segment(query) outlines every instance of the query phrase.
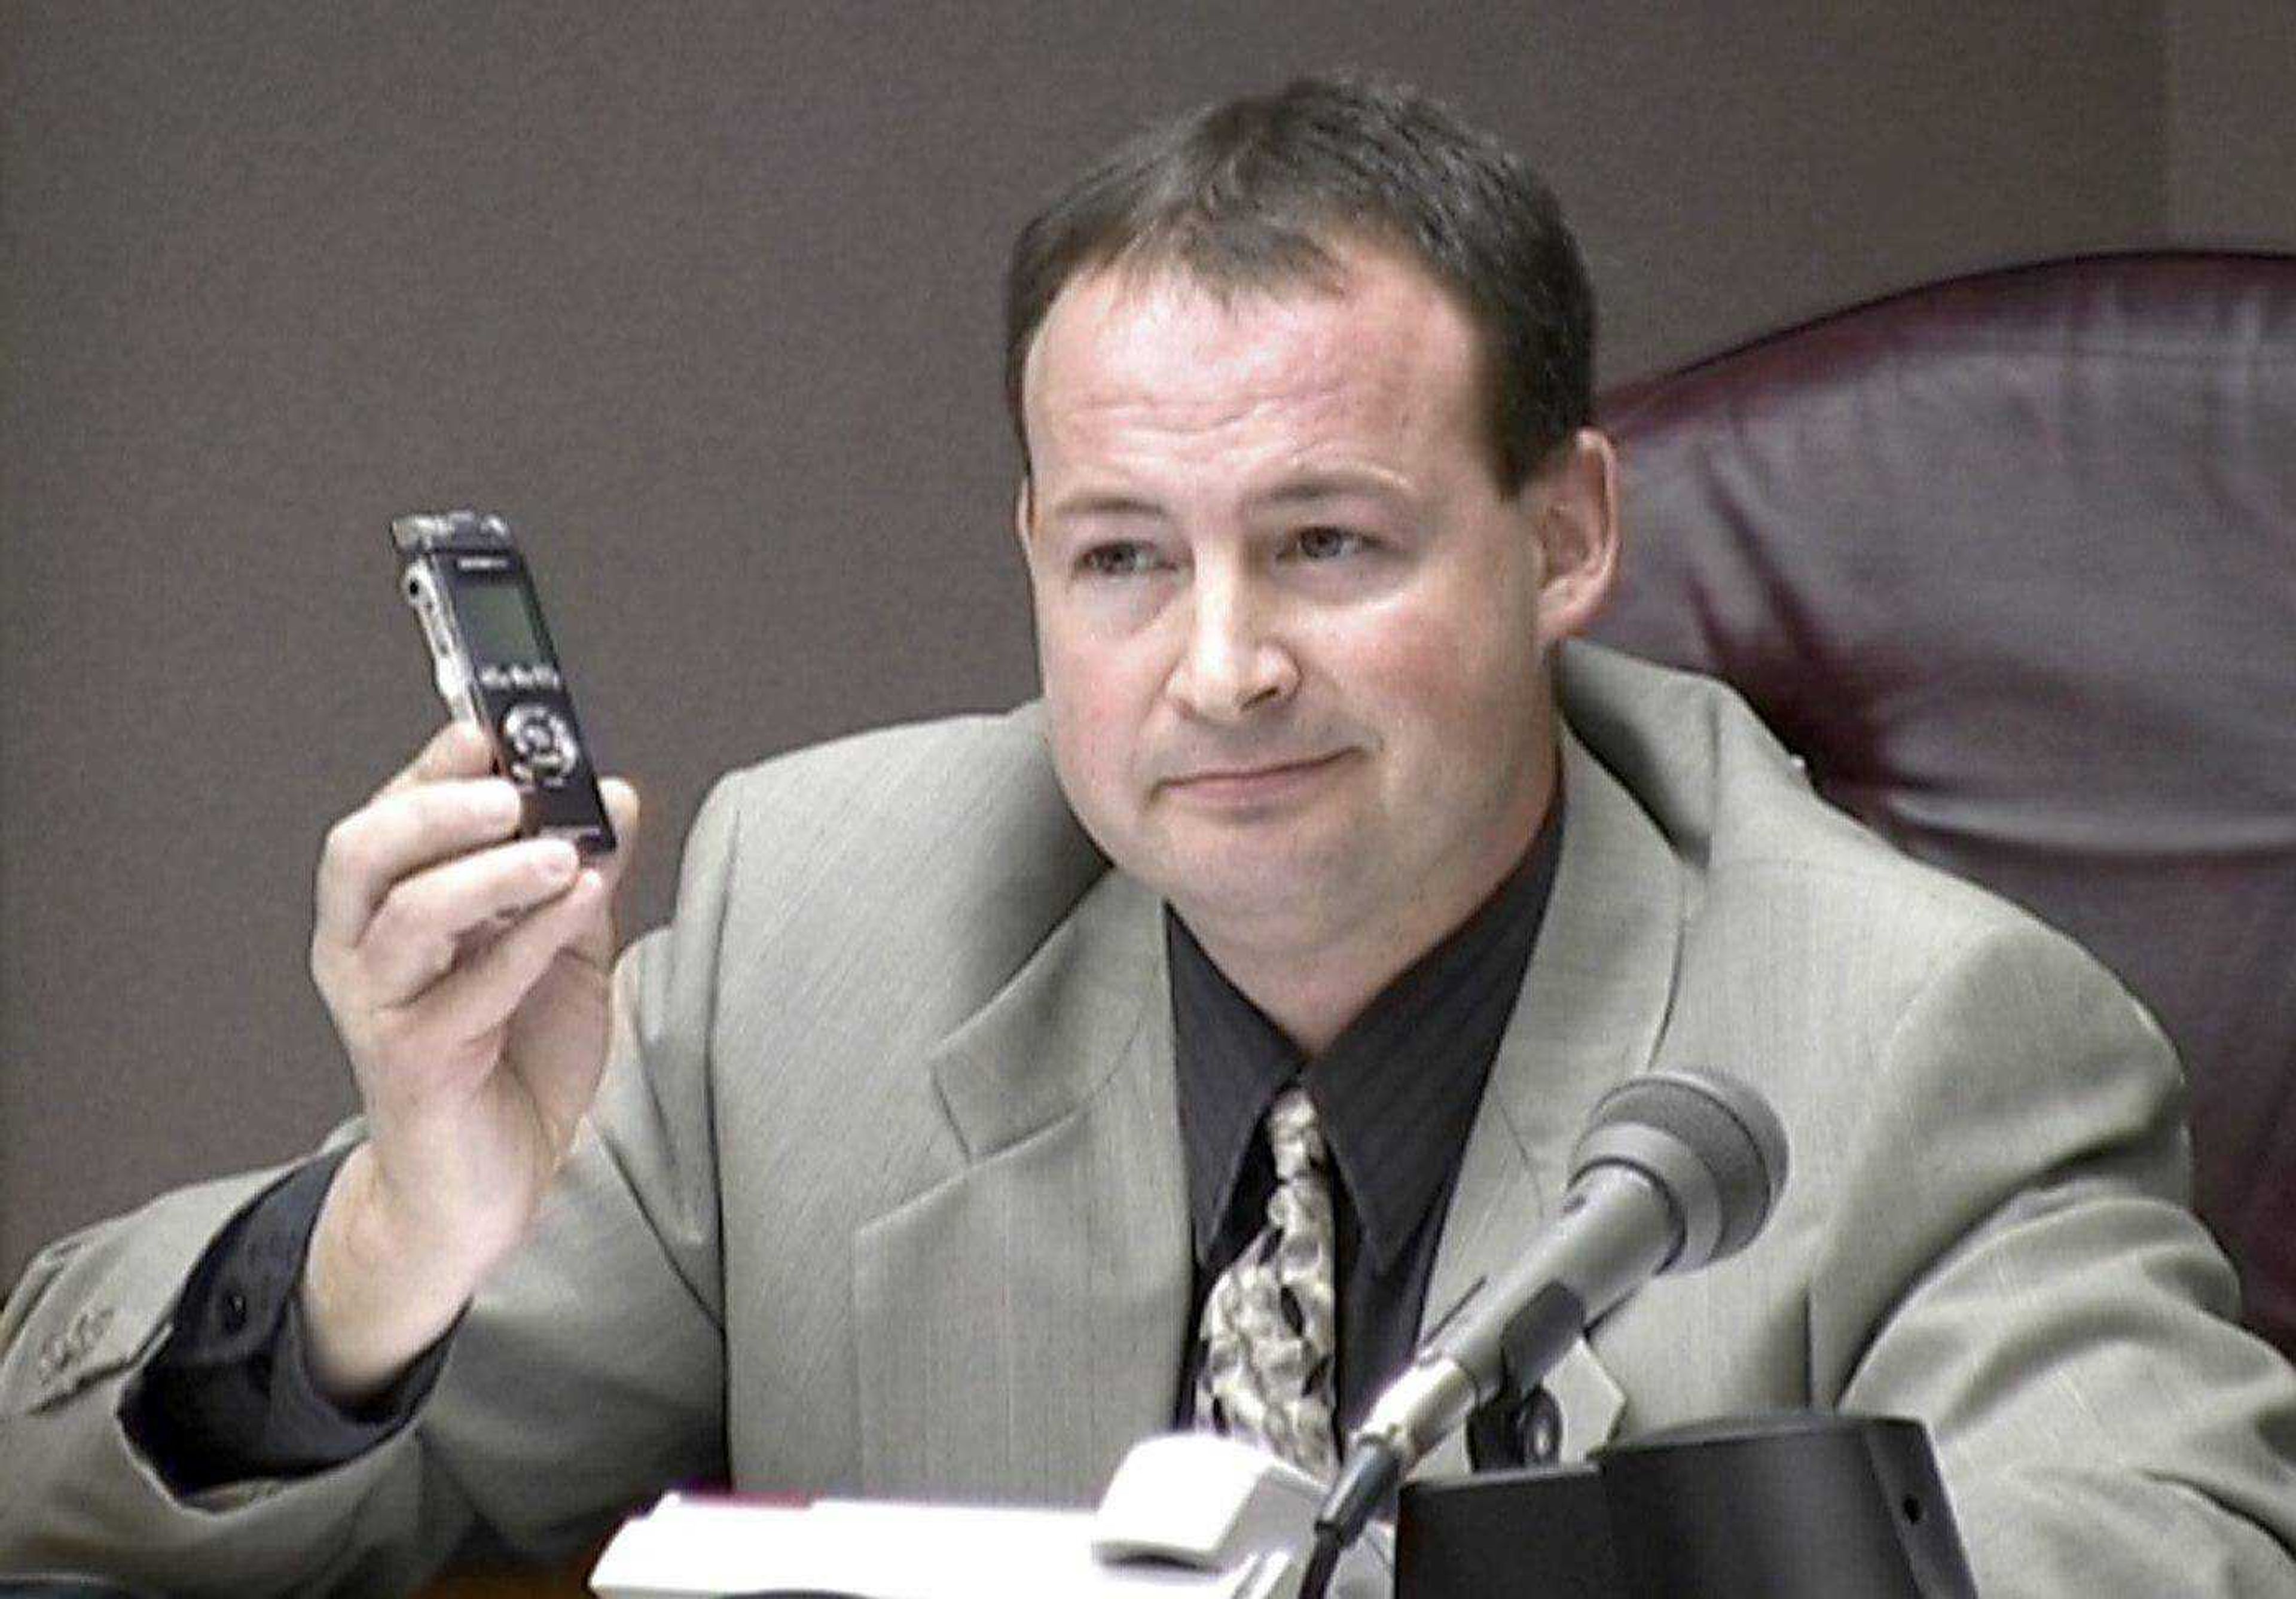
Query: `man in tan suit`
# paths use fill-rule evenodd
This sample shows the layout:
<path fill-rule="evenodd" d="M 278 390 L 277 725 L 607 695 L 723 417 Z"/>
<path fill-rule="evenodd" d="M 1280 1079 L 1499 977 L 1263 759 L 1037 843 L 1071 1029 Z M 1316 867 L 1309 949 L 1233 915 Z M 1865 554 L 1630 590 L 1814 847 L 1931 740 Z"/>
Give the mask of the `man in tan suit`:
<path fill-rule="evenodd" d="M 1814 799 L 1789 758 L 1726 690 L 1570 643 L 1611 589 L 1619 552 L 1615 461 L 1587 418 L 1592 320 L 1574 248 L 1528 170 L 1426 103 L 1394 89 L 1324 81 L 1197 114 L 1120 151 L 1022 235 L 1011 279 L 1011 387 L 1027 457 L 1015 521 L 1034 594 L 1046 700 L 1017 713 L 875 734 L 773 762 L 722 783 L 690 840 L 676 920 L 610 965 L 609 877 L 512 830 L 515 805 L 473 738 L 451 728 L 331 837 L 319 873 L 313 967 L 352 1056 L 366 1113 L 325 1160 L 178 1193 L 45 1253 L 8 1304 L 0 1375 L 0 1571 L 98 1568 L 177 1592 L 404 1587 L 459 1545 L 563 1550 L 668 1484 L 1076 1502 L 1092 1498 L 1129 1441 L 1193 1416 L 1193 1335 L 1210 1283 L 1231 1267 L 1265 1147 L 1207 1132 L 1239 1076 L 1302 1083 L 1329 1131 L 1339 1221 L 1336 1420 L 1358 1414 L 1385 1351 L 1527 1239 L 1559 1201 L 1570 1141 L 1603 1089 L 1652 1067 L 1723 1068 L 1760 1086 L 1795 1144 L 1794 1181 L 1763 1239 L 1733 1261 L 1642 1294 L 1554 1371 L 1565 1456 L 1675 1421 L 1791 1405 L 1913 1414 L 1928 1423 L 1986 1593 L 2276 1593 L 2296 1586 L 2296 1377 L 2234 1325 L 2231 1274 L 2187 1210 L 2176 1064 L 2145 1014 L 2081 953 L 2004 904 L 1901 859 Z"/>

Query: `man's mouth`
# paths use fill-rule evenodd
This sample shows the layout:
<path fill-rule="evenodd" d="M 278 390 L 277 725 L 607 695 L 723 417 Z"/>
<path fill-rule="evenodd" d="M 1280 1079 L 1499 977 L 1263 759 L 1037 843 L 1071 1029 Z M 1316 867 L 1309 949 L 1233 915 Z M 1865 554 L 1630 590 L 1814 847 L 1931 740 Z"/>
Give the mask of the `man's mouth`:
<path fill-rule="evenodd" d="M 1163 786 L 1174 795 L 1192 801 L 1212 804 L 1247 804 L 1274 800 L 1318 783 L 1350 752 L 1343 750 L 1326 755 L 1287 760 L 1205 767 L 1167 780 Z"/>

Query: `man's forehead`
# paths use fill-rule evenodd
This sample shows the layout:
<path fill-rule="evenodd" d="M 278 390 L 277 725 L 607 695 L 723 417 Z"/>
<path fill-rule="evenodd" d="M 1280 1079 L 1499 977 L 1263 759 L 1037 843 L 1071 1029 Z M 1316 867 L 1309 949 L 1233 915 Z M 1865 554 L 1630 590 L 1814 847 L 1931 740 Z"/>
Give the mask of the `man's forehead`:
<path fill-rule="evenodd" d="M 1322 400 L 1400 400 L 1464 386 L 1474 360 L 1472 330 L 1432 276 L 1388 250 L 1350 246 L 1334 251 L 1331 275 L 1239 286 L 1210 283 L 1177 265 L 1116 265 L 1078 274 L 1055 300 L 1024 363 L 1024 407 L 1034 428 L 1086 411 L 1139 403 L 1214 411 L 1260 398 L 1313 404 Z"/>

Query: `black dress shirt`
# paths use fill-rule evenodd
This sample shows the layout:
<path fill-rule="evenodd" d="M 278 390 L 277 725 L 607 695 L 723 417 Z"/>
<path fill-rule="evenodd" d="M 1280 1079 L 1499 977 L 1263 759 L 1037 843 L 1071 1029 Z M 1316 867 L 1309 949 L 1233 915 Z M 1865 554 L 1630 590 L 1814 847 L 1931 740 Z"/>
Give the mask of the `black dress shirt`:
<path fill-rule="evenodd" d="M 1341 1423 L 1350 1426 L 1412 1350 L 1449 1193 L 1495 1054 L 1517 996 L 1551 888 L 1559 840 L 1559 801 L 1521 864 L 1468 921 L 1385 988 L 1330 1047 L 1303 1070 L 1333 1160 Z M 451 1329 L 387 1390 L 354 1412 L 335 1406 L 316 1390 L 305 1357 L 294 1288 L 340 1152 L 308 1163 L 251 1203 L 211 1244 L 190 1276 L 169 1336 L 123 1411 L 128 1433 L 176 1491 L 320 1471 L 369 1449 L 410 1420 L 442 1369 Z M 1195 1270 L 1177 1419 L 1192 1421 L 1197 1319 L 1210 1285 L 1259 1230 L 1275 1177 L 1260 1123 L 1275 1095 L 1303 1070 L 1301 1054 L 1215 967 L 1178 919 L 1167 914 L 1167 941 Z"/>
<path fill-rule="evenodd" d="M 1338 1418 L 1342 1433 L 1357 1423 L 1382 1387 L 1412 1356 L 1448 1201 L 1500 1040 L 1513 1010 L 1551 890 L 1560 838 L 1559 802 L 1516 869 L 1466 922 L 1390 983 L 1323 1053 L 1310 1061 L 1217 968 L 1177 915 L 1166 914 L 1178 1091 L 1194 1255 L 1193 1304 L 1174 1414 L 1182 1427 L 1192 1423 L 1199 1355 L 1196 1324 L 1212 1283 L 1263 1228 L 1276 1175 L 1261 1124 L 1276 1095 L 1302 1077 L 1333 1163 Z"/>

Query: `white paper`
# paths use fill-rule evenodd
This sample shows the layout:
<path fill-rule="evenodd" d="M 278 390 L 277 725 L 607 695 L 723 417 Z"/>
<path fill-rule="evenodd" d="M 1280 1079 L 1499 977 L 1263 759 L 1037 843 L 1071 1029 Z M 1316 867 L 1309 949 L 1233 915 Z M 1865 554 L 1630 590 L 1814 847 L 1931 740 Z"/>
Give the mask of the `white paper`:
<path fill-rule="evenodd" d="M 1228 1572 L 1190 1571 L 1168 1566 L 1103 1565 L 1092 1553 L 1094 1517 L 1090 1511 L 1031 1510 L 829 1500 L 797 1506 L 671 1495 L 618 1533 L 591 1576 L 592 1587 L 605 1599 L 698 1599 L 710 1595 L 816 1593 L 865 1599 L 1100 1599 L 1183 1595 L 1233 1599 L 1274 1591 L 1274 1561 L 1259 1561 Z"/>

